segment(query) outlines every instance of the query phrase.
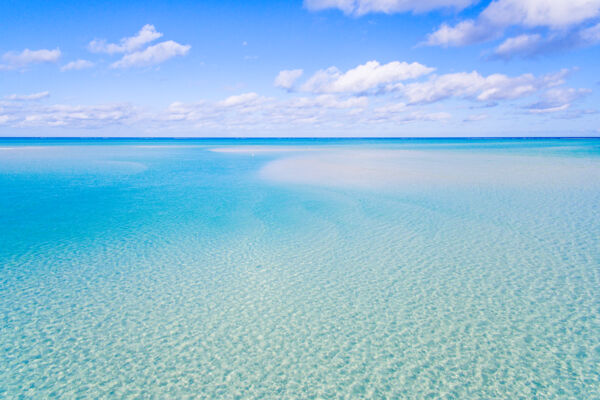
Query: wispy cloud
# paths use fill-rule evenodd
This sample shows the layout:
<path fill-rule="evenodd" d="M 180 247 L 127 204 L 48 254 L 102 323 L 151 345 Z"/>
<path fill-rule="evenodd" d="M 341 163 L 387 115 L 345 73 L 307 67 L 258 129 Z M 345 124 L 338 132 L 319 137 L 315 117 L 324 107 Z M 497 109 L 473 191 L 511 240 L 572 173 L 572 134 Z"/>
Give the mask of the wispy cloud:
<path fill-rule="evenodd" d="M 182 45 L 173 41 L 165 41 L 149 47 L 140 51 L 124 55 L 123 58 L 118 61 L 111 64 L 111 68 L 119 68 L 142 67 L 155 65 L 177 56 L 185 56 L 190 50 L 191 46 L 187 45 Z"/>
<path fill-rule="evenodd" d="M 527 33 L 508 39 L 496 49 L 495 54 L 503 58 L 510 58 L 513 54 L 530 55 L 540 54 L 558 48 L 564 48 L 583 45 L 591 45 L 600 41 L 600 32 L 585 26 L 591 21 L 597 20 L 600 15 L 600 0 L 582 0 L 560 1 L 536 0 L 494 0 L 486 7 L 477 18 L 464 20 L 453 26 L 445 23 L 432 33 L 428 35 L 424 44 L 432 46 L 461 46 L 484 42 L 502 37 L 509 27 L 515 26 L 525 30 L 538 29 L 545 29 L 549 32 L 547 38 L 535 32 Z"/>
<path fill-rule="evenodd" d="M 317 11 L 327 9 L 338 9 L 346 14 L 360 16 L 370 13 L 385 13 L 390 14 L 394 13 L 411 12 L 417 13 L 430 11 L 435 9 L 448 8 L 460 10 L 478 2 L 480 0 L 423 0 L 419 1 L 409 0 L 304 0 L 304 6 L 311 11 Z"/>
<path fill-rule="evenodd" d="M 156 31 L 156 28 L 152 25 L 148 24 L 143 26 L 137 34 L 131 37 L 122 38 L 118 44 L 114 43 L 108 43 L 103 39 L 95 39 L 88 44 L 88 48 L 91 52 L 112 54 L 117 53 L 128 53 L 139 49 L 145 45 L 163 36 L 163 34 Z"/>
<path fill-rule="evenodd" d="M 503 31 L 490 23 L 484 23 L 471 20 L 467 20 L 461 22 L 454 26 L 443 24 L 435 31 L 427 36 L 426 40 L 423 44 L 430 46 L 441 46 L 445 47 L 452 46 L 462 46 L 482 42 L 500 37 Z"/>
<path fill-rule="evenodd" d="M 466 117 L 463 121 L 464 122 L 476 122 L 485 120 L 489 118 L 489 117 L 487 114 L 483 113 L 481 114 L 473 114 Z"/>
<path fill-rule="evenodd" d="M 113 124 L 122 124 L 133 123 L 139 116 L 135 109 L 131 105 L 123 104 L 91 105 L 92 106 L 59 104 L 57 105 L 45 106 L 27 110 L 21 110 L 22 114 L 18 118 L 13 121 L 13 125 L 19 127 L 55 127 L 91 129 L 107 127 Z"/>
<path fill-rule="evenodd" d="M 61 67 L 61 71 L 66 72 L 64 71 L 78 70 L 87 69 L 93 67 L 95 64 L 92 62 L 87 60 L 79 59 L 80 60 L 72 61 L 70 62 Z"/>
<path fill-rule="evenodd" d="M 528 58 L 535 57 L 540 55 L 554 53 L 568 49 L 580 47 L 592 46 L 600 42 L 600 24 L 588 28 L 555 32 L 543 36 L 539 34 L 525 34 L 507 39 L 496 48 L 490 58 L 495 58 L 508 60 L 515 57 Z"/>
<path fill-rule="evenodd" d="M 538 101 L 525 107 L 530 113 L 552 113 L 565 110 L 569 108 L 573 102 L 591 93 L 591 90 L 587 89 L 561 88 L 553 88 L 543 93 Z"/>
<path fill-rule="evenodd" d="M 517 54 L 529 56 L 532 56 L 538 53 L 543 42 L 542 36 L 539 34 L 524 34 L 511 38 L 507 39 L 495 49 L 494 56 L 507 59 L 512 57 Z"/>
<path fill-rule="evenodd" d="M 13 94 L 5 96 L 5 99 L 10 100 L 20 101 L 37 100 L 49 97 L 50 93 L 47 91 L 43 91 L 45 92 L 41 92 L 30 94 L 25 95 Z"/>
<path fill-rule="evenodd" d="M 600 23 L 597 24 L 586 29 L 583 29 L 580 33 L 581 38 L 585 41 L 591 43 L 595 44 L 600 42 Z"/>
<path fill-rule="evenodd" d="M 183 45 L 172 40 L 165 41 L 152 45 L 148 44 L 164 36 L 163 33 L 157 31 L 154 25 L 146 24 L 134 36 L 122 38 L 118 43 L 109 43 L 104 39 L 95 39 L 88 44 L 88 49 L 92 52 L 96 53 L 117 54 L 124 53 L 123 57 L 109 65 L 114 69 L 151 66 L 159 64 L 167 60 L 177 56 L 183 56 L 187 54 L 192 46 L 188 45 Z M 78 60 L 70 69 L 81 69 L 75 67 L 89 67 Z"/>
<path fill-rule="evenodd" d="M 564 83 L 564 78 L 569 71 L 564 70 L 558 73 L 537 77 L 532 74 L 528 74 L 512 77 L 502 74 L 495 74 L 484 76 L 476 71 L 447 74 L 435 76 L 424 82 L 417 82 L 407 85 L 402 91 L 411 104 L 422 103 L 431 103 L 450 98 L 456 98 L 487 102 L 522 98 L 538 92 L 543 89 L 557 86 Z"/>
<path fill-rule="evenodd" d="M 0 64 L 0 69 L 8 70 L 13 69 L 20 69 L 32 64 L 43 63 L 54 63 L 58 61 L 61 55 L 61 50 L 57 48 L 52 50 L 46 49 L 34 50 L 26 49 L 21 52 L 7 52 L 1 57 L 5 64 Z"/>

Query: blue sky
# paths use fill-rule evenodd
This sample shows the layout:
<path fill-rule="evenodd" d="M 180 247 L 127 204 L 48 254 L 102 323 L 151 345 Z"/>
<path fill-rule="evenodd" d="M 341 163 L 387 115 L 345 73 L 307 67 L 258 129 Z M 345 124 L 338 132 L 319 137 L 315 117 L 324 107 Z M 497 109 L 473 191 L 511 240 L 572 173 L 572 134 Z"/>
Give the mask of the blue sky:
<path fill-rule="evenodd" d="M 49 1 L 6 0 L 0 3 L 0 136 L 536 136 L 600 136 L 599 96 L 600 82 L 600 0 L 417 0 L 328 0 L 235 2 L 231 1 L 113 1 Z"/>

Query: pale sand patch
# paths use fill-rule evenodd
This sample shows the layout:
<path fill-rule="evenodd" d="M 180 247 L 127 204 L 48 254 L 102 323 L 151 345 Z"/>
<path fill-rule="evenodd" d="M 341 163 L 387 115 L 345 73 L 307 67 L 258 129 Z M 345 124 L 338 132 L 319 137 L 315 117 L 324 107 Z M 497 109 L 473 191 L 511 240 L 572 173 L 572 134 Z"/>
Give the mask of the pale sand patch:
<path fill-rule="evenodd" d="M 49 147 L 43 146 L 15 146 L 13 147 L 0 147 L 0 150 L 8 151 L 23 150 L 36 150 L 48 148 Z"/>
<path fill-rule="evenodd" d="M 269 162 L 258 173 L 264 179 L 277 182 L 316 185 L 384 188 L 405 185 L 484 185 L 488 184 L 515 185 L 600 185 L 600 163 L 596 160 L 578 160 L 556 157 L 549 157 L 501 155 L 478 155 L 440 151 L 379 150 L 339 150 L 303 155 L 285 157 Z"/>
<path fill-rule="evenodd" d="M 205 147 L 202 145 L 177 145 L 179 144 L 167 145 L 162 144 L 160 145 L 153 145 L 149 144 L 151 145 L 132 145 L 127 147 L 138 148 L 151 148 L 155 149 L 162 148 L 190 148 Z"/>
<path fill-rule="evenodd" d="M 274 146 L 252 145 L 247 146 L 239 146 L 223 147 L 213 148 L 209 150 L 213 152 L 224 153 L 251 154 L 260 153 L 278 153 L 301 152 L 305 152 L 324 151 L 328 149 L 308 146 Z"/>

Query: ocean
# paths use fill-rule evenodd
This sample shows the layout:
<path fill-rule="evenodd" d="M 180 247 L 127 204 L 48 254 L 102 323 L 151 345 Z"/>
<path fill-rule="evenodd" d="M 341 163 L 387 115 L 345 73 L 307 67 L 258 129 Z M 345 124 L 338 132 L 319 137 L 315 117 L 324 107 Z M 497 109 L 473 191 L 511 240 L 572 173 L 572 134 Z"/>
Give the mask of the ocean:
<path fill-rule="evenodd" d="M 298 398 L 589 399 L 600 398 L 600 139 L 0 139 L 0 398 L 182 398 L 269 399 Z"/>

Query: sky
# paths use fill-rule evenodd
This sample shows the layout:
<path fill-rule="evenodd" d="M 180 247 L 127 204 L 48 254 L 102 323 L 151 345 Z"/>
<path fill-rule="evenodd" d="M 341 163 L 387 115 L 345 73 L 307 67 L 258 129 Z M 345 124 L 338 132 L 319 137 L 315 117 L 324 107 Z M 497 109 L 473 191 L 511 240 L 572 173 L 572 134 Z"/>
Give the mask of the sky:
<path fill-rule="evenodd" d="M 371 137 L 600 136 L 600 0 L 387 0 L 193 1 L 3 0 L 0 4 L 0 136 L 171 137 Z"/>

